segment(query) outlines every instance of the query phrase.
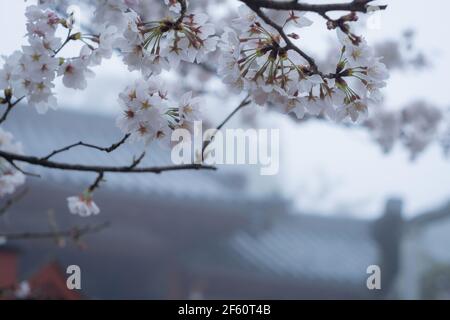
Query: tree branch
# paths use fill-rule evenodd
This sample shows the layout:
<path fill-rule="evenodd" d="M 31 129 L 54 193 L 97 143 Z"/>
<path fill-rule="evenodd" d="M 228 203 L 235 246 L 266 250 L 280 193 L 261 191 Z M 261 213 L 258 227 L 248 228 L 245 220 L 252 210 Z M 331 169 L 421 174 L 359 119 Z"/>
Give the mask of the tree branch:
<path fill-rule="evenodd" d="M 72 171 L 104 173 L 108 172 L 115 173 L 153 173 L 157 174 L 168 171 L 195 170 L 216 170 L 216 167 L 196 164 L 180 165 L 153 167 L 146 167 L 138 168 L 134 165 L 130 166 L 112 166 L 90 165 L 71 164 L 55 162 L 32 156 L 28 156 L 11 153 L 0 150 L 0 157 L 5 159 L 8 161 L 15 161 L 27 163 L 33 165 L 52 169 L 56 169 Z"/>
<path fill-rule="evenodd" d="M 286 43 L 285 50 L 294 50 L 308 62 L 311 68 L 314 73 L 320 73 L 314 59 L 304 52 L 293 43 L 285 33 L 283 27 L 278 25 L 269 18 L 260 8 L 259 2 L 255 2 L 259 4 L 253 4 L 254 1 L 240 0 L 245 2 L 265 23 L 273 27 L 280 35 Z"/>
<path fill-rule="evenodd" d="M 7 162 L 11 164 L 10 165 L 18 171 L 27 176 L 30 176 L 39 178 L 40 176 L 37 174 L 31 173 L 26 171 L 17 165 L 14 161 L 15 160 L 6 159 Z"/>
<path fill-rule="evenodd" d="M 312 72 L 323 76 L 321 72 L 320 72 L 314 59 L 299 48 L 291 41 L 284 31 L 284 28 L 273 21 L 261 10 L 262 8 L 278 10 L 308 11 L 317 13 L 329 21 L 330 19 L 326 13 L 330 11 L 342 11 L 361 12 L 366 13 L 368 10 L 368 4 L 375 0 L 355 0 L 349 3 L 329 4 L 325 4 L 321 5 L 317 4 L 312 4 L 300 3 L 296 0 L 292 1 L 252 0 L 240 0 L 248 6 L 252 10 L 267 24 L 274 28 L 284 40 L 286 44 L 285 50 L 294 50 L 307 61 L 310 66 Z M 379 10 L 384 10 L 388 6 L 378 6 Z"/>
<path fill-rule="evenodd" d="M 60 153 L 68 151 L 76 147 L 81 146 L 94 149 L 108 153 L 110 153 L 114 151 L 124 144 L 129 138 L 131 134 L 126 134 L 119 142 L 115 143 L 108 147 L 101 147 L 94 145 L 85 143 L 81 141 L 54 151 L 48 155 L 40 159 L 44 160 L 48 160 Z"/>
<path fill-rule="evenodd" d="M 187 5 L 186 0 L 177 0 L 181 7 L 180 14 L 176 22 L 175 21 L 175 25 L 180 25 L 178 24 L 182 23 L 182 22 L 186 15 L 187 9 Z"/>
<path fill-rule="evenodd" d="M 100 185 L 104 177 L 104 172 L 100 172 L 97 177 L 93 184 L 88 188 L 88 191 L 91 193 L 95 191 Z"/>
<path fill-rule="evenodd" d="M 0 119 L 0 124 L 1 124 L 6 121 L 9 114 L 14 108 L 17 104 L 21 102 L 25 97 L 22 97 L 18 99 L 13 103 L 10 102 L 12 101 L 8 101 L 7 103 L 7 107 L 6 111 L 5 111 Z"/>
<path fill-rule="evenodd" d="M 212 142 L 214 140 L 215 134 L 219 131 L 225 126 L 227 122 L 231 120 L 234 115 L 240 110 L 251 103 L 250 96 L 251 95 L 247 95 L 242 101 L 233 111 L 216 129 L 215 133 L 214 134 L 209 140 L 204 142 L 202 150 L 202 159 L 204 160 L 203 156 L 206 149 Z"/>
<path fill-rule="evenodd" d="M 99 232 L 106 228 L 110 226 L 110 222 L 106 222 L 98 225 L 90 225 L 83 227 L 74 227 L 68 230 L 61 231 L 55 232 L 34 232 L 12 233 L 0 233 L 0 237 L 4 237 L 8 240 L 19 240 L 42 239 L 47 239 L 60 238 L 78 240 L 82 237 L 86 235 Z"/>
<path fill-rule="evenodd" d="M 369 3 L 375 0 L 356 0 L 349 2 L 345 3 L 325 4 L 311 4 L 295 1 L 283 1 L 261 0 L 240 0 L 250 7 L 263 8 L 278 10 L 290 10 L 308 12 L 314 12 L 322 15 L 328 12 L 333 11 L 346 11 L 367 13 Z M 387 5 L 382 5 L 377 7 L 381 10 L 385 10 L 387 7 Z"/>

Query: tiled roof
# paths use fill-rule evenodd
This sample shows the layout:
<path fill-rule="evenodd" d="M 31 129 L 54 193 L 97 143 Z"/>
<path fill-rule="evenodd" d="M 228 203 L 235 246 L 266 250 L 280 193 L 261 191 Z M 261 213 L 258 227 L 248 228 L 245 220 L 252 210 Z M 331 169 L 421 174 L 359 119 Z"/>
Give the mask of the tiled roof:
<path fill-rule="evenodd" d="M 237 234 L 229 240 L 228 244 L 233 252 L 256 270 L 302 279 L 307 278 L 311 280 L 318 279 L 344 282 L 359 283 L 367 277 L 366 272 L 367 267 L 378 262 L 378 249 L 376 243 L 371 235 L 369 222 L 364 221 L 307 216 L 291 217 L 279 218 L 272 227 L 258 234 L 251 234 L 243 232 Z"/>
<path fill-rule="evenodd" d="M 309 215 L 286 215 L 275 218 L 271 225 L 254 232 L 256 230 L 243 230 L 236 233 L 228 239 L 212 246 L 205 251 L 199 251 L 188 263 L 193 267 L 213 265 L 235 272 L 247 272 L 248 274 L 296 280 L 300 282 L 305 281 L 327 283 L 344 286 L 353 286 L 364 291 L 367 276 L 366 272 L 367 266 L 380 263 L 379 249 L 375 240 L 371 235 L 371 222 L 357 219 L 324 217 Z M 211 252 L 221 252 L 218 256 Z"/>

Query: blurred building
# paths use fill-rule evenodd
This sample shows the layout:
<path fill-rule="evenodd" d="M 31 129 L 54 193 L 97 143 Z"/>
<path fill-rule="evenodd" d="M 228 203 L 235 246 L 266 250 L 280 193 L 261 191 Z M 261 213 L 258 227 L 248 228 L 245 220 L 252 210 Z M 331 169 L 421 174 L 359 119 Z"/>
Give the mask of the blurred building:
<path fill-rule="evenodd" d="M 394 288 L 402 261 L 409 258 L 402 255 L 403 242 L 402 233 L 404 222 L 401 215 L 401 204 L 397 201 L 388 202 L 385 214 L 379 220 L 373 221 L 334 217 L 323 217 L 293 212 L 290 202 L 278 195 L 255 197 L 245 192 L 247 183 L 244 176 L 225 169 L 217 172 L 190 171 L 155 174 L 138 174 L 106 175 L 107 183 L 97 192 L 95 200 L 103 210 L 99 216 L 86 219 L 71 215 L 68 211 L 65 198 L 79 193 L 93 182 L 95 175 L 37 168 L 28 168 L 41 175 L 41 179 L 29 178 L 27 185 L 30 190 L 26 198 L 12 208 L 0 221 L 0 232 L 49 231 L 48 212 L 53 212 L 59 228 L 110 221 L 112 226 L 100 233 L 83 237 L 84 246 L 68 243 L 63 248 L 57 239 L 25 241 L 12 241 L 0 248 L 0 286 L 15 286 L 24 281 L 31 281 L 30 275 L 45 273 L 41 278 L 52 279 L 52 285 L 48 286 L 39 281 L 52 295 L 65 278 L 65 268 L 70 265 L 79 265 L 82 271 L 82 289 L 78 298 L 140 298 L 149 299 L 210 298 L 290 299 L 313 298 L 338 299 L 351 298 L 362 299 L 401 295 L 400 286 Z M 101 146 L 107 146 L 121 138 L 113 119 L 59 111 L 42 117 L 24 108 L 12 114 L 6 126 L 23 144 L 28 155 L 44 156 L 53 150 L 81 140 Z M 54 161 L 90 164 L 126 165 L 141 151 L 139 147 L 126 144 L 110 155 L 83 147 L 55 156 Z M 383 289 L 379 291 L 366 289 L 367 269 L 371 265 L 381 265 Z M 162 165 L 170 163 L 163 152 L 153 151 L 141 165 Z"/>
<path fill-rule="evenodd" d="M 450 204 L 441 208 L 419 216 L 407 222 L 404 238 L 402 245 L 401 258 L 402 264 L 398 281 L 397 294 L 401 297 L 407 299 L 450 299 Z"/>
<path fill-rule="evenodd" d="M 20 255 L 17 250 L 5 249 L 0 249 L 0 300 L 5 299 L 24 299 L 57 300 L 79 300 L 82 298 L 79 292 L 68 290 L 66 283 L 66 275 L 64 271 L 57 262 L 50 262 L 36 270 L 32 273 L 27 275 L 19 275 L 19 265 Z"/>

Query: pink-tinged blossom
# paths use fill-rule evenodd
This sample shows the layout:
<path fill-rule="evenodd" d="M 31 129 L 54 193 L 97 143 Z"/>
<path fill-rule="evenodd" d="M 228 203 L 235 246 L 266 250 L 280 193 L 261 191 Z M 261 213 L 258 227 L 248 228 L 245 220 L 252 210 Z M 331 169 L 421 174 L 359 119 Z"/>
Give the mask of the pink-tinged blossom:
<path fill-rule="evenodd" d="M 163 146 L 169 146 L 172 131 L 177 128 L 190 125 L 194 121 L 201 120 L 200 105 L 200 99 L 193 96 L 192 92 L 184 93 L 178 102 L 168 99 L 165 87 L 158 78 L 153 78 L 147 81 L 139 80 L 132 85 L 126 88 L 119 96 L 119 102 L 122 107 L 122 112 L 116 122 L 121 131 L 131 135 L 130 141 L 141 141 L 148 145 L 149 143 L 157 142 Z"/>
<path fill-rule="evenodd" d="M 78 196 L 74 196 L 67 198 L 68 205 L 69 211 L 73 214 L 78 215 L 82 217 L 88 217 L 93 215 L 97 215 L 101 212 L 99 208 L 93 200 L 92 194 L 86 190 L 82 195 Z"/>
<path fill-rule="evenodd" d="M 414 159 L 429 146 L 431 142 L 435 141 L 439 136 L 440 128 L 443 118 L 443 114 L 439 109 L 424 102 L 415 102 L 398 111 L 379 110 L 364 123 L 369 130 L 374 138 L 381 146 L 385 152 L 390 152 L 396 143 L 402 144 L 410 153 L 412 159 Z"/>
<path fill-rule="evenodd" d="M 87 78 L 93 76 L 93 72 L 89 69 L 90 63 L 90 55 L 92 52 L 88 46 L 84 46 L 81 51 L 80 56 L 76 58 L 66 60 L 60 67 L 58 71 L 58 75 L 63 77 L 63 84 L 69 88 L 82 90 L 87 87 Z"/>

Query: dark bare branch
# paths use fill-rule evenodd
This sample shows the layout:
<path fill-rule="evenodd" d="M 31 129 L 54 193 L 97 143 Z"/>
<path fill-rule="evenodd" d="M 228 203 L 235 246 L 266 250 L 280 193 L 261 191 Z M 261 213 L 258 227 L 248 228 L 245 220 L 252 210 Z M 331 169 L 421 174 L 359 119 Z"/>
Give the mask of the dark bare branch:
<path fill-rule="evenodd" d="M 290 10 L 308 12 L 314 12 L 320 14 L 324 14 L 328 12 L 335 11 L 359 12 L 363 13 L 367 13 L 369 4 L 375 0 L 355 0 L 350 2 L 344 3 L 322 4 L 311 4 L 295 1 L 283 1 L 261 0 L 240 0 L 250 7 L 264 8 L 278 10 Z M 377 7 L 381 10 L 385 10 L 387 7 L 387 5 L 382 5 Z"/>
<path fill-rule="evenodd" d="M 114 151 L 124 144 L 129 138 L 131 134 L 126 134 L 121 140 L 116 143 L 115 143 L 108 147 L 100 147 L 92 144 L 88 144 L 81 141 L 65 147 L 55 150 L 48 155 L 40 159 L 44 160 L 48 160 L 55 156 L 56 155 L 70 150 L 76 147 L 82 146 L 88 148 L 96 149 L 96 150 L 108 153 L 110 153 Z"/>
<path fill-rule="evenodd" d="M 10 163 L 10 165 L 18 171 L 27 176 L 35 177 L 40 178 L 40 175 L 29 172 L 23 169 L 14 162 L 14 160 L 8 159 L 5 160 L 9 163 Z"/>
<path fill-rule="evenodd" d="M 319 73 L 318 68 L 314 59 L 299 48 L 295 45 L 293 43 L 286 34 L 282 26 L 280 26 L 271 20 L 260 8 L 260 6 L 250 3 L 246 3 L 263 21 L 277 30 L 277 31 L 286 43 L 285 50 L 294 50 L 308 62 L 311 68 L 314 73 Z"/>
<path fill-rule="evenodd" d="M 6 121 L 8 116 L 10 113 L 25 97 L 22 97 L 18 99 L 13 103 L 10 101 L 7 102 L 7 107 L 6 111 L 5 111 L 0 119 L 0 124 L 1 124 Z"/>
<path fill-rule="evenodd" d="M 242 101 L 224 121 L 217 127 L 215 132 L 219 131 L 233 118 L 235 114 L 243 108 L 251 103 L 250 97 L 248 94 Z M 204 142 L 202 150 L 202 159 L 204 157 L 204 153 L 206 149 L 212 142 L 214 140 L 215 134 L 209 139 L 210 140 Z"/>
<path fill-rule="evenodd" d="M 97 233 L 101 231 L 110 226 L 110 222 L 106 222 L 101 224 L 95 225 L 90 225 L 83 227 L 74 227 L 70 229 L 56 232 L 34 232 L 12 233 L 0 233 L 0 237 L 3 237 L 10 241 L 13 240 L 37 240 L 61 238 L 66 239 L 78 240 L 82 237 L 89 234 Z"/>
<path fill-rule="evenodd" d="M 104 172 L 100 172 L 97 177 L 93 184 L 88 188 L 88 191 L 92 193 L 93 192 L 99 187 L 101 182 L 103 181 L 104 177 Z"/>
<path fill-rule="evenodd" d="M 262 8 L 278 10 L 284 10 L 305 11 L 314 12 L 322 16 L 329 22 L 334 20 L 328 17 L 327 12 L 334 11 L 367 12 L 369 3 L 374 0 L 355 0 L 349 3 L 329 4 L 314 4 L 300 3 L 297 1 L 281 1 L 259 0 L 240 0 L 248 6 L 252 10 L 267 24 L 274 28 L 284 40 L 286 44 L 285 50 L 293 50 L 295 51 L 308 62 L 312 73 L 318 74 L 322 75 L 318 68 L 314 59 L 293 43 L 285 32 L 283 26 L 278 25 L 273 21 L 261 10 Z M 384 10 L 388 6 L 378 6 L 379 10 Z"/>
<path fill-rule="evenodd" d="M 90 165 L 86 165 L 63 163 L 50 161 L 33 156 L 20 155 L 3 151 L 0 150 L 0 157 L 6 159 L 7 161 L 22 162 L 51 169 L 57 169 L 71 171 L 87 172 L 122 173 L 153 173 L 158 174 L 164 172 L 171 171 L 194 170 L 216 170 L 216 167 L 196 164 L 179 165 L 155 167 L 143 167 L 139 168 L 134 166 L 112 166 Z"/>

